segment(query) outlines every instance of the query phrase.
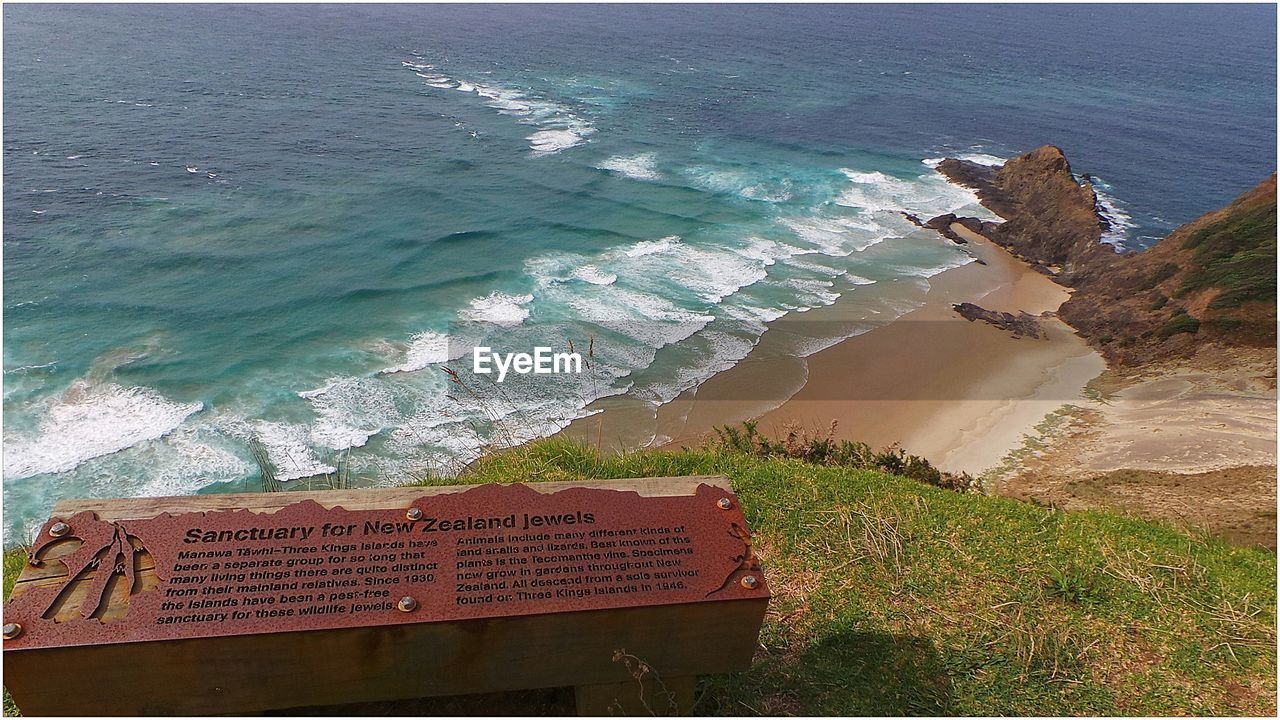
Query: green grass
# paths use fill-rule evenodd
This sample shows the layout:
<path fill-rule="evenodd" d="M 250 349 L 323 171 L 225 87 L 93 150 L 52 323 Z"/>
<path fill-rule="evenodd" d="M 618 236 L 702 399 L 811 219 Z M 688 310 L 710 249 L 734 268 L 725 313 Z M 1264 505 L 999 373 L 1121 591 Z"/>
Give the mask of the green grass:
<path fill-rule="evenodd" d="M 1162 265 L 1140 281 L 1136 289 L 1140 291 L 1148 290 L 1155 287 L 1161 283 L 1177 274 L 1181 270 L 1181 266 L 1176 263 L 1168 262 Z"/>
<path fill-rule="evenodd" d="M 11 591 L 27 561 L 28 554 L 25 548 L 7 550 L 3 555 L 3 597 L 6 602 Z M 16 716 L 20 713 L 6 689 L 3 693 L 3 716 Z"/>
<path fill-rule="evenodd" d="M 606 457 L 568 441 L 547 440 L 485 458 L 455 480 L 423 478 L 420 485 L 704 474 L 728 474 L 738 491 L 774 594 L 755 663 L 747 673 L 704 679 L 697 710 L 704 714 L 979 715 L 1274 714 L 1276 681 L 1276 555 L 1267 551 L 1242 548 L 1109 512 L 1063 513 L 1007 499 L 955 492 L 884 473 L 718 451 L 644 452 Z M 22 556 L 11 552 L 5 559 L 6 592 Z"/>

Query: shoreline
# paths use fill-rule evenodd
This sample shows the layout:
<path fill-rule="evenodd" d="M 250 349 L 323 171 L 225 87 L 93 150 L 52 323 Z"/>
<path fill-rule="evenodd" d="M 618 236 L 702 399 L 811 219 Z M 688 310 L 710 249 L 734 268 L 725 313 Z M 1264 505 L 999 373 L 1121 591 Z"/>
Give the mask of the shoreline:
<path fill-rule="evenodd" d="M 925 457 L 941 470 L 976 475 L 995 466 L 1049 414 L 1080 397 L 1086 384 L 1105 370 L 1103 358 L 1059 319 L 1042 318 L 1045 339 L 1016 338 L 1006 330 L 960 317 L 952 308 L 953 303 L 972 302 L 990 310 L 1037 315 L 1057 310 L 1070 292 L 981 236 L 955 224 L 951 228 L 967 239 L 966 252 L 981 260 L 945 270 L 929 279 L 922 305 L 889 322 L 831 345 L 805 358 L 793 357 L 782 346 L 798 318 L 776 320 L 747 358 L 655 411 L 636 400 L 612 398 L 595 406 L 601 413 L 574 422 L 562 432 L 593 444 L 615 447 L 698 446 L 714 427 L 758 418 L 762 432 L 776 437 L 795 426 L 824 433 L 833 421 L 837 422 L 835 438 L 861 441 L 877 448 L 897 443 L 910 453 Z M 807 314 L 823 321 L 850 321 L 849 308 L 839 301 L 835 305 Z"/>

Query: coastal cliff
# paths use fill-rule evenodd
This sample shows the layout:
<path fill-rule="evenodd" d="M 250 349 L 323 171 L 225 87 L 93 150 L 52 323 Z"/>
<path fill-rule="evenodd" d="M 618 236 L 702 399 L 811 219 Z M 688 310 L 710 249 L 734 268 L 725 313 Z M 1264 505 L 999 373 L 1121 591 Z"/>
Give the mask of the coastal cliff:
<path fill-rule="evenodd" d="M 1061 317 L 1102 350 L 1107 357 L 1122 365 L 1138 365 L 1155 360 L 1188 356 L 1207 346 L 1274 348 L 1276 341 L 1276 311 L 1277 211 L 1276 178 L 1274 174 L 1228 206 L 1184 225 L 1146 251 L 1113 257 L 1090 273 L 1060 310 Z"/>
<path fill-rule="evenodd" d="M 949 158 L 937 167 L 947 178 L 975 189 L 984 206 L 1006 220 L 1002 223 L 983 222 L 982 234 L 1074 291 L 1058 314 L 1117 366 L 1135 366 L 1192 355 L 1206 345 L 1267 348 L 1276 342 L 1276 178 L 1274 174 L 1227 207 L 1185 224 L 1147 250 L 1121 254 L 1099 240 L 1108 226 L 1088 177 L 1077 177 L 1060 148 L 1044 145 L 997 168 Z"/>

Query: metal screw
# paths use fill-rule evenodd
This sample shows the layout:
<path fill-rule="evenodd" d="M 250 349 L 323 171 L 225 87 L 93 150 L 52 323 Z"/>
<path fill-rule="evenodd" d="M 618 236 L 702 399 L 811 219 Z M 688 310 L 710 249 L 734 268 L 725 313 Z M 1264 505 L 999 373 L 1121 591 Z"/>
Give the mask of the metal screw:
<path fill-rule="evenodd" d="M 746 575 L 741 580 L 741 585 L 747 589 L 756 589 L 759 585 L 759 580 L 753 575 Z"/>
<path fill-rule="evenodd" d="M 397 608 L 399 611 L 407 613 L 415 610 L 418 606 L 416 599 L 410 596 L 404 596 L 398 601 Z"/>
<path fill-rule="evenodd" d="M 69 525 L 64 522 L 59 521 L 52 525 L 49 530 L 49 534 L 54 537 L 60 537 L 67 534 L 71 529 Z"/>
<path fill-rule="evenodd" d="M 3 638 L 7 640 L 17 638 L 22 632 L 22 626 L 17 623 L 5 623 L 2 629 Z"/>
<path fill-rule="evenodd" d="M 733 505 L 731 500 L 726 497 L 718 500 L 717 505 L 720 509 L 725 510 L 731 509 Z"/>
<path fill-rule="evenodd" d="M 407 519 L 414 521 L 420 520 L 423 515 L 422 510 L 416 507 L 412 507 L 407 510 L 406 515 Z"/>

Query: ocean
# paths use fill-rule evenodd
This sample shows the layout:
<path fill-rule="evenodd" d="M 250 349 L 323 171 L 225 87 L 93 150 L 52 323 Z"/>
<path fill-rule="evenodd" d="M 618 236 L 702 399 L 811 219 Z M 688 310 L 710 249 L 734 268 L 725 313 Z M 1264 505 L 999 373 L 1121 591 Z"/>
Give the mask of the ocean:
<path fill-rule="evenodd" d="M 603 397 L 628 395 L 658 407 L 744 357 L 772 321 L 841 301 L 882 322 L 908 311 L 936 272 L 971 261 L 965 251 L 911 225 L 901 214 L 986 214 L 969 191 L 949 184 L 931 169 L 945 155 L 995 163 L 1048 142 L 1063 147 L 1077 172 L 1093 176 L 1113 227 L 1104 240 L 1124 250 L 1141 249 L 1183 222 L 1223 205 L 1273 171 L 1276 152 L 1275 6 L 497 6 L 4 6 L 3 484 L 5 542 L 21 541 L 57 499 L 258 490 L 259 452 L 287 488 L 339 469 L 356 484 L 391 484 L 425 472 L 451 472 L 489 447 L 555 433 Z M 475 344 L 566 347 L 570 342 L 590 360 L 589 379 L 527 376 L 498 385 L 457 384 L 441 368 Z M 841 339 L 827 336 L 794 348 L 804 355 Z"/>

